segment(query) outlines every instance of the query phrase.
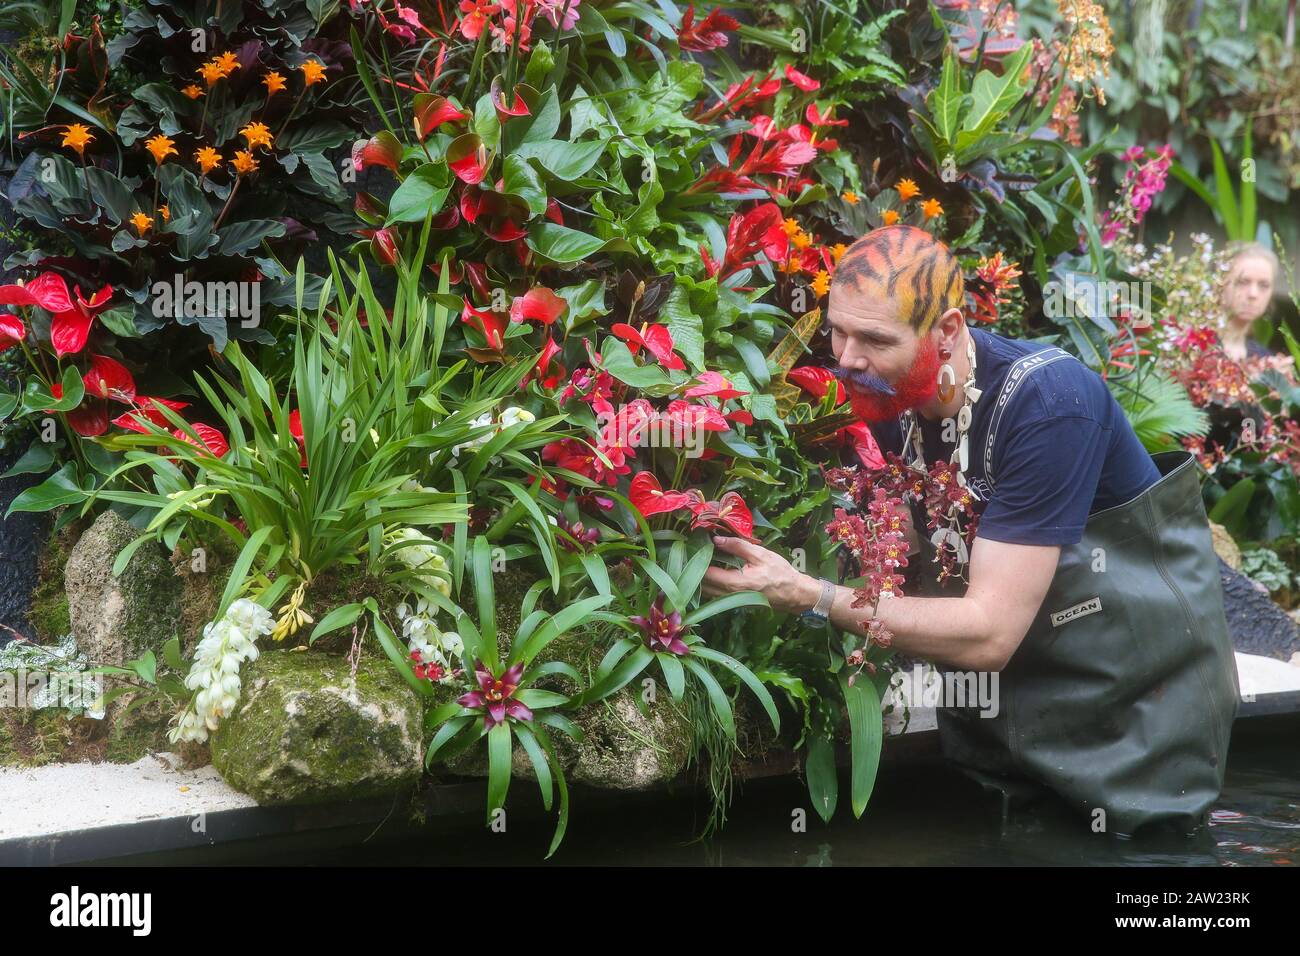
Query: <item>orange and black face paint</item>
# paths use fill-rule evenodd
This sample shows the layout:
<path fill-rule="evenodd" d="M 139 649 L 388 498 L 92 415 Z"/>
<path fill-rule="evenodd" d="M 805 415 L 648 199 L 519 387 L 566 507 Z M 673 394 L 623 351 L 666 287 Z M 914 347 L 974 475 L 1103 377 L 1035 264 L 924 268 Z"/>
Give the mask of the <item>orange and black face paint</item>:
<path fill-rule="evenodd" d="M 896 304 L 898 318 L 907 324 L 920 336 L 926 334 L 941 315 L 950 309 L 962 307 L 964 299 L 964 283 L 959 264 L 948 248 L 928 232 L 912 226 L 895 225 L 874 230 L 854 242 L 845 253 L 836 267 L 833 282 L 843 295 L 847 283 L 857 294 L 891 300 Z"/>

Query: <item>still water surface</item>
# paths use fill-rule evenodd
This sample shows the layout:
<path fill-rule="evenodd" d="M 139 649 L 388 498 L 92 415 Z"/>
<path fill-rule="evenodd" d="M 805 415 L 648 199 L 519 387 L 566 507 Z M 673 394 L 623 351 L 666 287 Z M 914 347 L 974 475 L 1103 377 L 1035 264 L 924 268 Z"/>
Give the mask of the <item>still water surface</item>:
<path fill-rule="evenodd" d="M 1248 731 L 1239 723 L 1232 745 L 1225 789 L 1205 829 L 1193 836 L 1150 836 L 1124 840 L 1092 833 L 1086 821 L 1051 805 L 1014 812 L 1004 820 L 999 802 L 936 757 L 908 764 L 884 764 L 868 812 L 856 822 L 843 804 L 828 827 L 811 813 L 806 788 L 792 777 L 750 783 L 737 793 L 724 831 L 708 841 L 693 840 L 708 804 L 688 793 L 648 795 L 575 794 L 568 835 L 550 865 L 724 865 L 829 866 L 842 865 L 1291 866 L 1300 860 L 1300 721 L 1294 717 L 1254 722 Z M 201 857 L 139 859 L 135 862 L 226 863 L 292 865 L 529 865 L 541 863 L 552 832 L 549 819 L 521 820 L 510 816 L 506 833 L 491 833 L 481 827 L 481 817 L 439 819 L 415 834 L 393 834 L 390 828 L 356 835 L 350 846 L 340 846 L 338 834 L 272 847 L 267 840 L 211 849 Z M 511 806 L 536 802 L 536 790 L 529 780 L 512 782 Z M 792 822 L 801 808 L 808 818 L 806 832 L 795 832 Z"/>

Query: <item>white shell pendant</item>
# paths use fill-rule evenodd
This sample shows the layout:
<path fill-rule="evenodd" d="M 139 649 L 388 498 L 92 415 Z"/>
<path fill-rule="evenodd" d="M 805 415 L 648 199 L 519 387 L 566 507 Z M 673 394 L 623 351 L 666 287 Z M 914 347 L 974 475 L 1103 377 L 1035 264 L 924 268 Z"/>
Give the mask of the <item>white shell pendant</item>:
<path fill-rule="evenodd" d="M 982 395 L 982 391 L 972 385 L 968 385 L 965 390 L 966 395 L 972 403 L 977 403 Z"/>
<path fill-rule="evenodd" d="M 965 543 L 961 535 L 951 528 L 940 528 L 932 534 L 930 541 L 938 549 L 947 550 L 956 554 L 958 562 L 964 564 L 968 562 L 968 551 Z"/>
<path fill-rule="evenodd" d="M 968 435 L 963 434 L 960 443 L 958 451 L 959 459 L 959 468 L 963 473 L 968 470 L 969 447 Z"/>
<path fill-rule="evenodd" d="M 957 420 L 957 426 L 960 432 L 965 432 L 970 428 L 972 416 L 970 405 L 963 405 L 958 413 Z"/>

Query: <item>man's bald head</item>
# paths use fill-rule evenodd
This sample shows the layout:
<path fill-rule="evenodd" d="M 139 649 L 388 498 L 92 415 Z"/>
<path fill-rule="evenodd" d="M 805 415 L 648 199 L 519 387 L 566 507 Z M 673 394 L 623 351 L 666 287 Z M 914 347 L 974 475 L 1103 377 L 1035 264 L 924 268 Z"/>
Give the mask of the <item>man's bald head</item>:
<path fill-rule="evenodd" d="M 959 264 L 947 246 L 922 229 L 904 225 L 892 225 L 869 232 L 851 245 L 837 265 L 831 287 L 832 296 L 862 296 L 892 302 L 897 320 L 907 323 L 919 336 L 925 335 L 944 312 L 962 306 L 964 299 L 964 282 Z"/>

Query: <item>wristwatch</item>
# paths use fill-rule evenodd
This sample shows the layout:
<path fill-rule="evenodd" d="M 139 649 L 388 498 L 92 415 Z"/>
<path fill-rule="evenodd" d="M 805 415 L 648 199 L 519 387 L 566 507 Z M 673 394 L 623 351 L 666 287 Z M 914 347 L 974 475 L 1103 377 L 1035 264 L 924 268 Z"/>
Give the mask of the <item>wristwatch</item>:
<path fill-rule="evenodd" d="M 836 584 L 826 579 L 821 579 L 821 594 L 813 607 L 801 612 L 799 616 L 801 620 L 825 624 L 829 621 L 829 617 L 836 591 Z"/>

